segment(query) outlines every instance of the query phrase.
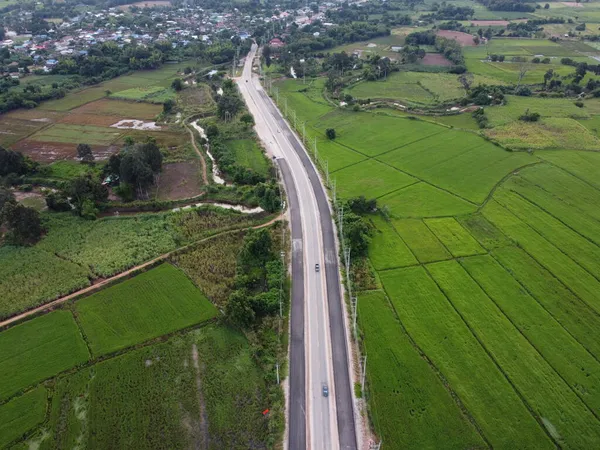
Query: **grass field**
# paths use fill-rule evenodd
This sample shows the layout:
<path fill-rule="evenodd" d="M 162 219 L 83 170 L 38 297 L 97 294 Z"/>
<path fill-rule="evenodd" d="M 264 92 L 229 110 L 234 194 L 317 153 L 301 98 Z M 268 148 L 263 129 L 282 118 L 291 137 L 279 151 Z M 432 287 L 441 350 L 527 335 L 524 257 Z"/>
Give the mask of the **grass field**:
<path fill-rule="evenodd" d="M 391 440 L 397 448 L 436 448 L 442 440 L 449 448 L 486 448 L 485 443 L 456 403 L 434 370 L 420 355 L 402 328 L 382 291 L 372 291 L 359 294 L 359 318 L 361 327 L 365 335 L 365 348 L 369 358 L 367 374 L 373 411 L 374 426 L 377 432 Z M 398 427 L 398 421 L 402 422 L 403 426 Z"/>
<path fill-rule="evenodd" d="M 0 406 L 0 448 L 3 448 L 9 444 L 22 436 L 44 421 L 46 413 L 47 399 L 47 390 L 40 386 Z"/>
<path fill-rule="evenodd" d="M 388 76 L 386 80 L 360 82 L 347 91 L 355 97 L 376 99 L 380 98 L 391 99 L 419 104 L 430 104 L 459 98 L 464 96 L 465 92 L 456 75 L 443 73 L 394 72 Z"/>
<path fill-rule="evenodd" d="M 87 347 L 75 322 L 72 315 L 69 311 L 56 311 L 16 326 L 0 333 L 0 364 L 3 368 L 0 372 L 0 399 L 4 399 L 28 387 L 71 367 L 84 362 L 89 358 Z"/>
<path fill-rule="evenodd" d="M 236 162 L 240 165 L 251 169 L 257 173 L 267 177 L 269 172 L 269 164 L 264 153 L 254 140 L 248 139 L 240 139 L 236 140 L 231 140 L 226 142 L 226 145 L 230 148 L 234 150 Z"/>
<path fill-rule="evenodd" d="M 510 148 L 519 149 L 560 149 L 565 148 L 585 150 L 596 150 L 600 144 L 600 140 L 591 133 L 576 120 L 568 118 L 561 118 L 549 117 L 534 123 L 528 123 L 517 121 L 485 131 L 486 135 L 492 139 Z"/>
<path fill-rule="evenodd" d="M 75 307 L 76 313 L 93 353 L 99 355 L 121 349 L 210 319 L 216 316 L 217 310 L 181 271 L 168 264 L 164 264 L 158 267 L 119 284 L 111 287 L 77 302 Z"/>
<path fill-rule="evenodd" d="M 88 125 L 55 124 L 36 133 L 29 138 L 32 140 L 46 142 L 55 142 L 70 143 L 76 145 L 79 143 L 86 143 L 91 146 L 96 145 L 109 145 L 119 138 L 123 131 L 112 128 L 100 127 Z"/>
<path fill-rule="evenodd" d="M 592 152 L 569 152 L 562 151 L 558 152 L 545 152 L 540 154 L 540 157 L 561 168 L 597 189 L 600 189 L 600 181 L 596 175 L 595 169 L 600 162 L 600 153 Z M 588 188 L 582 188 L 583 191 L 590 192 L 587 195 L 597 194 L 597 192 Z M 598 210 L 597 207 L 590 205 L 593 209 Z"/>
<path fill-rule="evenodd" d="M 16 248 L 18 247 L 1 246 L 0 251 L 0 271 L 2 275 L 0 282 L 0 318 L 5 318 L 88 285 L 90 274 L 89 269 L 85 268 L 56 256 L 56 255 L 36 247 Z"/>
<path fill-rule="evenodd" d="M 136 350 L 58 379 L 51 409 L 48 434 L 36 438 L 41 441 L 40 449 L 68 448 L 78 445 L 92 449 L 119 447 L 141 449 L 164 448 L 167 441 L 169 449 L 198 448 L 266 448 L 267 423 L 261 412 L 269 406 L 261 373 L 254 362 L 248 342 L 239 332 L 220 326 L 207 326 L 159 344 Z"/>

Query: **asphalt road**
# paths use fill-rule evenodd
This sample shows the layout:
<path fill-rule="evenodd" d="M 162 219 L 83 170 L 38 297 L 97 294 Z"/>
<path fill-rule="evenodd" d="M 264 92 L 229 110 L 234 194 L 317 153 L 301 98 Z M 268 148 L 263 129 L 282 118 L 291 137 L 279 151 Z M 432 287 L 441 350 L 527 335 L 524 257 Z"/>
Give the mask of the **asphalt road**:
<path fill-rule="evenodd" d="M 331 213 L 326 195 L 317 173 L 306 152 L 256 78 L 252 76 L 252 63 L 256 50 L 255 44 L 246 60 L 242 77 L 237 81 L 241 92 L 256 121 L 256 130 L 269 152 L 278 159 L 287 193 L 291 216 L 292 240 L 292 291 L 289 416 L 288 440 L 290 449 L 357 449 L 353 404 L 340 284 L 338 261 Z M 329 387 L 329 397 L 325 398 L 321 393 L 325 384 Z M 322 269 L 317 273 L 314 264 L 319 264 Z"/>

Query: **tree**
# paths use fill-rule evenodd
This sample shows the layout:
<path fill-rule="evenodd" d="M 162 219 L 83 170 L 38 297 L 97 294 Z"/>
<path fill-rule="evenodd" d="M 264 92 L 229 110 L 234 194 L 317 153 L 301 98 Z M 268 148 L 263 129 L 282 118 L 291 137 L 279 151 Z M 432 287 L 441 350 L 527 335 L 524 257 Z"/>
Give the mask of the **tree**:
<path fill-rule="evenodd" d="M 265 229 L 259 229 L 247 234 L 244 239 L 244 244 L 240 253 L 239 261 L 241 266 L 245 268 L 258 267 L 263 267 L 270 255 L 272 247 L 272 241 L 270 233 Z"/>
<path fill-rule="evenodd" d="M 265 58 L 265 63 L 267 67 L 270 67 L 271 63 L 271 49 L 269 46 L 265 46 L 263 49 L 263 53 L 262 53 L 264 60 Z"/>
<path fill-rule="evenodd" d="M 217 125 L 215 124 L 211 124 L 207 126 L 206 131 L 206 135 L 209 140 L 211 140 L 215 138 L 219 135 L 219 129 Z"/>
<path fill-rule="evenodd" d="M 240 117 L 240 121 L 245 125 L 245 128 L 248 128 L 254 125 L 254 123 L 255 123 L 252 115 L 248 113 L 245 114 L 244 114 Z"/>
<path fill-rule="evenodd" d="M 95 214 L 92 216 L 88 214 L 90 210 L 89 203 L 91 202 L 95 206 L 105 203 L 108 199 L 108 189 L 99 182 L 95 177 L 88 173 L 74 179 L 68 189 L 68 194 L 74 207 L 76 212 L 83 217 L 90 219 L 95 218 Z"/>
<path fill-rule="evenodd" d="M 245 289 L 239 289 L 234 291 L 230 294 L 226 308 L 226 317 L 235 325 L 242 328 L 248 328 L 255 322 L 255 313 L 251 306 L 249 296 Z"/>
<path fill-rule="evenodd" d="M 544 6 L 544 9 L 549 9 L 550 7 L 550 6 L 547 2 Z"/>
<path fill-rule="evenodd" d="M 156 174 L 161 170 L 162 166 L 163 156 L 155 141 L 150 141 L 145 143 L 138 143 L 122 152 L 119 168 L 121 181 L 135 187 L 138 197 L 147 197 L 147 188 L 154 183 Z"/>
<path fill-rule="evenodd" d="M 467 72 L 467 73 L 462 74 L 458 77 L 459 81 L 467 93 L 469 91 L 474 80 L 474 78 L 473 74 Z"/>
<path fill-rule="evenodd" d="M 16 202 L 15 197 L 12 191 L 3 187 L 0 187 L 0 212 L 1 212 L 5 204 L 9 202 Z"/>
<path fill-rule="evenodd" d="M 484 32 L 482 28 L 479 28 L 477 31 L 478 36 L 481 38 L 483 37 L 483 34 Z"/>
<path fill-rule="evenodd" d="M 173 109 L 176 104 L 174 100 L 172 99 L 167 99 L 163 104 L 163 112 L 166 114 L 170 113 Z"/>
<path fill-rule="evenodd" d="M 331 128 L 327 128 L 326 131 L 326 135 L 328 139 L 333 140 L 336 138 L 336 133 L 335 129 Z"/>
<path fill-rule="evenodd" d="M 524 62 L 520 62 L 518 68 L 519 68 L 519 72 L 517 86 L 517 90 L 520 86 L 522 81 L 526 74 L 529 70 L 529 66 Z"/>
<path fill-rule="evenodd" d="M 32 162 L 25 157 L 24 157 L 22 153 L 5 149 L 0 146 L 0 176 L 5 176 L 9 174 L 24 175 L 32 168 Z"/>
<path fill-rule="evenodd" d="M 235 93 L 225 92 L 219 99 L 217 103 L 217 111 L 220 118 L 223 119 L 234 117 L 242 106 L 242 102 Z"/>
<path fill-rule="evenodd" d="M 78 156 L 81 160 L 81 162 L 88 163 L 93 162 L 94 158 L 91 147 L 87 144 L 81 143 L 77 145 L 77 154 Z"/>
<path fill-rule="evenodd" d="M 175 91 L 180 91 L 182 90 L 184 86 L 183 81 L 179 78 L 177 78 L 172 81 L 171 86 Z"/>
<path fill-rule="evenodd" d="M 492 40 L 491 39 L 493 35 L 492 29 L 488 27 L 485 31 L 484 33 L 484 37 L 488 40 Z"/>
<path fill-rule="evenodd" d="M 72 209 L 71 205 L 67 197 L 64 193 L 58 192 L 50 192 L 45 199 L 47 207 L 51 210 L 60 212 L 69 211 Z"/>
<path fill-rule="evenodd" d="M 4 204 L 2 211 L 2 220 L 6 225 L 9 231 L 9 240 L 15 244 L 20 245 L 32 245 L 40 239 L 44 231 L 39 214 L 36 210 L 27 207 L 19 203 L 10 201 Z"/>

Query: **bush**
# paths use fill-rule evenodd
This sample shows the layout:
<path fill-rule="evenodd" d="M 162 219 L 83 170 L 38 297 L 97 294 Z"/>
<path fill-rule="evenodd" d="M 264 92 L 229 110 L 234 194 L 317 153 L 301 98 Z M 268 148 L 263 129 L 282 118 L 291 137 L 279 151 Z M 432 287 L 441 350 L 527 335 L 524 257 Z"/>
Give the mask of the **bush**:
<path fill-rule="evenodd" d="M 539 113 L 535 112 L 529 112 L 529 110 L 526 110 L 524 114 L 519 117 L 519 120 L 527 122 L 538 122 L 541 116 Z"/>
<path fill-rule="evenodd" d="M 581 101 L 577 101 L 573 104 L 576 104 L 574 105 L 580 108 L 583 108 L 584 107 L 584 103 Z"/>
<path fill-rule="evenodd" d="M 515 93 L 520 96 L 531 96 L 532 94 L 532 93 L 531 89 L 525 86 L 522 86 L 518 88 Z"/>
<path fill-rule="evenodd" d="M 326 135 L 328 139 L 333 140 L 336 138 L 336 133 L 335 129 L 331 128 L 327 128 L 329 129 L 326 129 Z"/>

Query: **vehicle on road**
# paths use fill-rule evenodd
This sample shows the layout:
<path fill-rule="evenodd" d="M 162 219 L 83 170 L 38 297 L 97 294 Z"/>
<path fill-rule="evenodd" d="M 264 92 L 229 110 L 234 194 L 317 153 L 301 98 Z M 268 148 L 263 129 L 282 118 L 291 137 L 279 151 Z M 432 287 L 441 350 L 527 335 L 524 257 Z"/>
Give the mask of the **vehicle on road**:
<path fill-rule="evenodd" d="M 324 384 L 323 386 L 322 393 L 324 397 L 328 397 L 329 393 L 328 387 L 327 384 Z"/>
<path fill-rule="evenodd" d="M 319 272 L 320 270 L 320 266 L 317 262 L 317 264 L 315 264 L 315 272 Z"/>

